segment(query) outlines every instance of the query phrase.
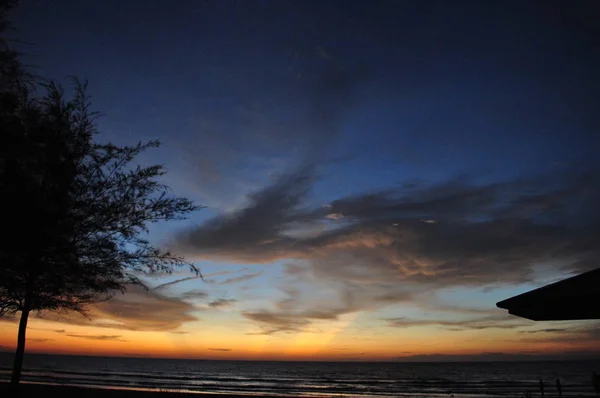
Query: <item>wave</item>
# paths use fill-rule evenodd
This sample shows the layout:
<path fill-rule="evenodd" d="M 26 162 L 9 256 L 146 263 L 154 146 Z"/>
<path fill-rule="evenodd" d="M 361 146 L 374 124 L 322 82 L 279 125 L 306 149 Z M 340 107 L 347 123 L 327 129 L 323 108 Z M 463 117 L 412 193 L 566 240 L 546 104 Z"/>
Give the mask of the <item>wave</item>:
<path fill-rule="evenodd" d="M 316 364 L 280 363 L 217 361 L 191 361 L 127 359 L 109 358 L 88 360 L 63 358 L 58 360 L 35 361 L 23 371 L 24 382 L 114 388 L 212 393 L 233 393 L 237 394 L 320 397 L 329 396 L 376 397 L 405 396 L 442 397 L 521 396 L 525 392 L 539 392 L 538 385 L 540 378 L 546 380 L 546 390 L 550 395 L 554 390 L 554 380 L 560 375 L 565 395 L 593 395 L 589 383 L 590 367 L 597 364 L 524 364 L 514 367 L 491 364 L 475 366 L 464 364 L 366 364 Z M 10 378 L 10 366 L 0 366 L 0 380 Z"/>

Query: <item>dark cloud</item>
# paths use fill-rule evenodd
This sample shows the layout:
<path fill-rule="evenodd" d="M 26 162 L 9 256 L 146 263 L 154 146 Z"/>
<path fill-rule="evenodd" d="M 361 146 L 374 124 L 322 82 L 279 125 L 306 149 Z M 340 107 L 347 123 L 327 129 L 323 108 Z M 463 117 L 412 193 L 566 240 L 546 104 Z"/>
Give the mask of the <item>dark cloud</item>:
<path fill-rule="evenodd" d="M 355 289 L 348 289 L 342 292 L 332 288 L 330 295 L 322 296 L 297 289 L 293 287 L 288 287 L 283 290 L 285 297 L 276 302 L 273 310 L 264 310 L 248 311 L 241 313 L 245 318 L 257 324 L 261 332 L 254 332 L 249 334 L 273 334 L 281 332 L 287 333 L 298 332 L 316 332 L 313 323 L 320 321 L 334 321 L 339 320 L 341 316 L 376 307 L 391 299 L 400 301 L 409 299 L 410 296 L 392 297 L 374 295 L 370 297 L 366 294 L 362 295 L 357 293 Z M 318 290 L 320 286 L 312 286 Z M 358 295 L 362 300 L 356 300 Z M 328 288 L 324 284 L 322 288 Z"/>
<path fill-rule="evenodd" d="M 210 351 L 216 351 L 227 352 L 232 351 L 232 349 L 226 348 L 209 348 Z"/>
<path fill-rule="evenodd" d="M 310 169 L 302 169 L 296 173 L 280 177 L 272 186 L 249 196 L 249 203 L 247 207 L 235 213 L 216 217 L 199 227 L 182 232 L 176 236 L 177 245 L 179 249 L 191 255 L 198 254 L 208 257 L 229 257 L 237 251 L 250 261 L 255 262 L 264 261 L 264 256 L 275 257 L 274 251 L 281 251 L 280 255 L 285 255 L 286 247 L 285 241 L 291 244 L 292 240 L 281 235 L 285 227 L 298 219 L 297 208 L 310 188 L 313 177 Z"/>
<path fill-rule="evenodd" d="M 125 342 L 128 340 L 123 340 L 120 335 L 93 335 L 73 334 L 67 334 L 68 337 L 78 338 L 91 340 L 114 341 Z"/>
<path fill-rule="evenodd" d="M 557 328 L 547 328 L 549 329 L 531 330 L 519 331 L 519 333 L 535 334 L 538 333 L 550 333 L 563 332 L 568 330 L 569 329 Z"/>
<path fill-rule="evenodd" d="M 243 282 L 256 278 L 262 275 L 263 271 L 260 271 L 260 272 L 248 274 L 237 277 L 230 278 L 225 280 L 220 283 L 221 285 L 225 285 Z"/>
<path fill-rule="evenodd" d="M 441 320 L 411 319 L 403 317 L 389 318 L 383 318 L 382 320 L 386 321 L 388 326 L 402 328 L 424 326 L 437 326 L 451 331 L 474 330 L 479 330 L 495 328 L 508 329 L 512 329 L 523 326 L 529 323 L 520 318 L 504 316 L 498 316 L 491 316 L 465 320 L 455 320 L 457 321 Z"/>
<path fill-rule="evenodd" d="M 274 313 L 267 311 L 258 311 L 254 312 L 247 312 L 241 313 L 244 317 L 260 325 L 262 331 L 254 333 L 254 332 L 248 334 L 272 334 L 280 332 L 296 332 L 305 331 L 305 329 L 310 323 L 310 321 L 301 317 L 287 315 Z"/>
<path fill-rule="evenodd" d="M 180 248 L 189 256 L 200 258 L 225 258 L 229 261 L 256 263 L 267 263 L 277 259 L 296 260 L 286 265 L 285 273 L 297 283 L 306 283 L 317 289 L 334 290 L 332 298 L 341 302 L 335 307 L 315 303 L 311 297 L 287 297 L 288 308 L 272 312 L 249 312 L 243 315 L 261 325 L 268 332 L 304 330 L 315 319 L 335 319 L 338 315 L 412 300 L 428 292 L 451 287 L 485 287 L 534 282 L 534 268 L 549 262 L 560 265 L 562 274 L 597 267 L 595 260 L 600 254 L 600 211 L 596 204 L 600 202 L 600 175 L 596 173 L 576 173 L 572 171 L 496 183 L 482 183 L 462 178 L 436 185 L 414 182 L 389 190 L 338 199 L 325 206 L 309 207 L 306 198 L 314 179 L 311 168 L 305 168 L 296 173 L 282 177 L 270 186 L 252 195 L 247 207 L 231 214 L 217 217 L 193 229 L 180 233 L 177 239 Z M 309 308 L 326 308 L 320 318 L 309 312 Z M 480 323 L 477 328 L 493 327 L 489 325 Z M 465 325 L 446 324 L 459 329 Z"/>
<path fill-rule="evenodd" d="M 217 276 L 226 275 L 231 274 L 237 272 L 243 272 L 248 270 L 248 268 L 243 268 L 240 270 L 227 270 L 219 271 L 203 275 L 206 278 Z"/>
<path fill-rule="evenodd" d="M 595 345 L 600 339 L 600 323 L 596 322 L 590 322 L 587 324 L 565 328 L 555 328 L 523 331 L 523 334 L 533 334 L 537 336 L 529 336 L 521 338 L 519 341 L 534 342 L 543 342 L 548 340 L 544 337 L 538 337 L 537 333 L 553 333 L 551 338 L 553 342 L 560 342 L 576 344 L 590 344 Z"/>
<path fill-rule="evenodd" d="M 267 262 L 279 258 L 315 259 L 319 273 L 329 269 L 336 273 L 352 273 L 366 266 L 371 274 L 418 282 L 448 285 L 476 285 L 497 282 L 525 282 L 531 280 L 531 263 L 551 258 L 578 261 L 577 266 L 590 268 L 595 265 L 586 262 L 597 249 L 600 215 L 593 203 L 600 198 L 600 179 L 597 174 L 563 175 L 490 184 L 477 184 L 462 180 L 431 186 L 415 184 L 394 190 L 336 200 L 327 207 L 309 210 L 299 208 L 312 180 L 304 169 L 251 196 L 251 205 L 236 213 L 216 218 L 201 226 L 177 236 L 181 246 L 190 256 L 223 257 L 246 262 Z M 338 226 L 309 236 L 293 237 L 289 230 L 295 222 L 302 220 L 314 226 L 327 222 L 325 218 L 330 213 L 343 214 L 343 222 Z M 355 259 L 347 266 L 330 266 L 338 260 L 345 261 L 351 257 Z M 420 220 L 436 220 L 434 224 Z"/>
<path fill-rule="evenodd" d="M 161 295 L 153 291 L 146 291 L 145 289 L 137 287 L 129 288 L 124 295 L 116 296 L 107 301 L 96 304 L 95 308 L 105 315 L 104 316 L 117 322 L 121 322 L 124 328 L 132 330 L 152 330 L 159 331 L 176 329 L 188 322 L 194 321 L 198 318 L 190 314 L 195 308 L 193 305 L 176 298 Z"/>
<path fill-rule="evenodd" d="M 119 293 L 109 300 L 91 305 L 88 309 L 85 317 L 77 313 L 69 313 L 65 314 L 51 313 L 44 314 L 43 319 L 80 325 L 139 331 L 168 331 L 177 329 L 185 323 L 197 320 L 195 316 L 189 314 L 196 309 L 192 304 L 186 302 L 181 299 L 165 296 L 153 290 L 147 290 L 140 286 L 134 285 L 128 287 L 124 294 Z"/>
<path fill-rule="evenodd" d="M 230 306 L 236 303 L 238 301 L 234 299 L 218 299 L 208 303 L 209 308 L 221 308 Z"/>
<path fill-rule="evenodd" d="M 171 331 L 168 333 L 182 335 L 188 334 L 191 332 L 187 331 Z"/>
<path fill-rule="evenodd" d="M 202 300 L 207 298 L 209 294 L 204 291 L 196 289 L 193 290 L 189 291 L 188 291 L 180 295 L 180 298 L 186 300 L 196 300 L 194 299 Z"/>
<path fill-rule="evenodd" d="M 347 153 L 332 153 L 331 149 L 342 130 L 344 117 L 353 109 L 360 100 L 357 89 L 370 79 L 372 75 L 368 67 L 339 60 L 325 46 L 310 42 L 286 46 L 280 54 L 286 54 L 287 70 L 282 73 L 278 71 L 269 75 L 269 84 L 245 91 L 262 93 L 237 103 L 228 103 L 222 112 L 198 115 L 198 132 L 191 145 L 189 135 L 179 144 L 190 166 L 188 172 L 192 181 L 211 207 L 224 208 L 227 200 L 219 193 L 240 193 L 264 184 L 263 177 L 295 169 L 300 164 L 325 163 L 346 157 Z M 281 114 L 280 109 L 285 109 L 285 118 Z M 249 84 L 248 80 L 244 78 L 242 84 Z M 248 70 L 244 69 L 243 76 L 247 76 Z M 277 104 L 270 103 L 277 97 Z"/>
<path fill-rule="evenodd" d="M 202 278 L 202 276 L 190 276 L 173 281 L 161 284 L 153 288 L 153 290 L 158 290 L 178 284 L 184 282 L 191 280 Z"/>
<path fill-rule="evenodd" d="M 435 353 L 436 354 L 421 354 L 397 357 L 395 361 L 404 362 L 467 362 L 516 361 L 537 361 L 560 360 L 575 360 L 598 359 L 600 351 L 593 351 L 577 352 L 577 351 L 561 353 L 542 353 L 535 351 L 514 353 L 492 352 L 488 352 L 476 354 L 455 355 Z"/>
<path fill-rule="evenodd" d="M 54 339 L 42 338 L 28 338 L 27 340 L 31 342 L 41 342 L 54 341 Z"/>

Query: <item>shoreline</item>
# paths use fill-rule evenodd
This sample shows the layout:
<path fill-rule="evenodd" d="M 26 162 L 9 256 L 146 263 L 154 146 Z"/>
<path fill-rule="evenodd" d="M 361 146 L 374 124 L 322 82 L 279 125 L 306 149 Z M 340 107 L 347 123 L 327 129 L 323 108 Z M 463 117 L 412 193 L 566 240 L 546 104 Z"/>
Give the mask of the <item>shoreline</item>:
<path fill-rule="evenodd" d="M 126 387 L 78 386 L 24 382 L 20 384 L 18 396 L 10 395 L 9 382 L 0 382 L 0 396 L 8 398 L 36 398 L 44 396 L 57 396 L 63 398 L 77 398 L 81 397 L 90 398 L 189 398 L 193 396 L 200 396 L 204 398 L 247 398 L 252 397 L 259 398 L 306 398 L 306 396 L 288 396 L 264 394 L 265 393 L 253 394 L 219 393 L 195 391 L 159 390 L 149 390 L 130 389 Z M 507 395 L 469 394 L 465 395 L 457 394 L 452 396 L 461 397 L 481 397 L 492 398 L 496 397 L 511 398 L 522 398 L 524 394 Z M 414 394 L 420 398 L 431 397 L 451 396 L 449 395 L 437 394 L 430 395 Z M 569 395 L 568 398 L 586 398 L 593 397 L 593 394 L 585 395 Z M 410 394 L 397 394 L 396 397 L 410 397 Z M 335 395 L 331 397 L 352 397 L 352 395 Z M 539 397 L 539 392 L 532 392 L 531 397 Z M 554 397 L 557 395 L 547 391 L 547 397 Z M 382 398 L 391 396 L 380 395 Z"/>
<path fill-rule="evenodd" d="M 85 396 L 85 398 L 184 398 L 190 398 L 190 396 L 200 396 L 204 398 L 242 398 L 257 397 L 280 398 L 300 398 L 300 397 L 259 394 L 222 393 L 193 391 L 179 391 L 176 389 L 155 390 L 151 389 L 136 389 L 124 387 L 100 386 L 79 386 L 56 384 L 52 384 L 29 382 L 21 382 L 19 389 L 19 397 L 23 398 L 47 396 L 57 396 L 63 398 L 77 398 Z M 5 397 L 11 397 L 8 382 L 0 382 L 0 396 Z"/>

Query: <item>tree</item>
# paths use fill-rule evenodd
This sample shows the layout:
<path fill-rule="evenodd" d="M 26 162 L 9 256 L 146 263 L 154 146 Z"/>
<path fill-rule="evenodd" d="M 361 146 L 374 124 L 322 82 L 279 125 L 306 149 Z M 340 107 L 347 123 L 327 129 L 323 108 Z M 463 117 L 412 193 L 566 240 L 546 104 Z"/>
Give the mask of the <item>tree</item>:
<path fill-rule="evenodd" d="M 198 207 L 187 199 L 173 196 L 169 188 L 159 181 L 166 171 L 163 165 L 137 166 L 132 163 L 141 152 L 161 145 L 156 140 L 127 147 L 96 143 L 95 113 L 91 112 L 85 84 L 75 83 L 74 95 L 68 99 L 61 87 L 51 82 L 46 84 L 30 77 L 19 62 L 17 54 L 4 45 L 6 41 L 2 39 L 0 53 L 0 82 L 8 82 L 0 87 L 1 110 L 0 115 L 0 186 L 4 200 L 3 215 L 5 237 L 0 243 L 0 316 L 14 316 L 20 313 L 18 340 L 11 383 L 14 387 L 19 384 L 25 347 L 27 322 L 30 313 L 45 311 L 76 311 L 84 313 L 87 305 L 110 297 L 131 284 L 141 284 L 140 275 L 161 272 L 171 272 L 175 266 L 189 266 L 192 271 L 198 273 L 194 265 L 177 256 L 153 246 L 145 237 L 150 223 L 181 219 Z M 0 2 L 0 18 L 7 8 Z"/>

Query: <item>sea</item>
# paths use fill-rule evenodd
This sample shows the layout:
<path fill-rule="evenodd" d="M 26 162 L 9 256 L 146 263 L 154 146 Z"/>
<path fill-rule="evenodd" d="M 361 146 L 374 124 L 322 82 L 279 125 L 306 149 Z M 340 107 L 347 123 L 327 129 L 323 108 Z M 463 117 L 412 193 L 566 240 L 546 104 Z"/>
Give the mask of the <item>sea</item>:
<path fill-rule="evenodd" d="M 181 392 L 308 397 L 403 397 L 511 397 L 540 396 L 539 381 L 544 380 L 545 397 L 557 397 L 556 378 L 561 380 L 563 397 L 595 396 L 591 381 L 592 371 L 600 372 L 600 361 L 502 362 L 471 362 L 417 363 L 395 362 L 277 362 L 128 358 L 26 354 L 23 376 L 23 382 L 108 388 Z M 12 355 L 0 353 L 0 380 L 8 380 L 10 376 Z"/>

